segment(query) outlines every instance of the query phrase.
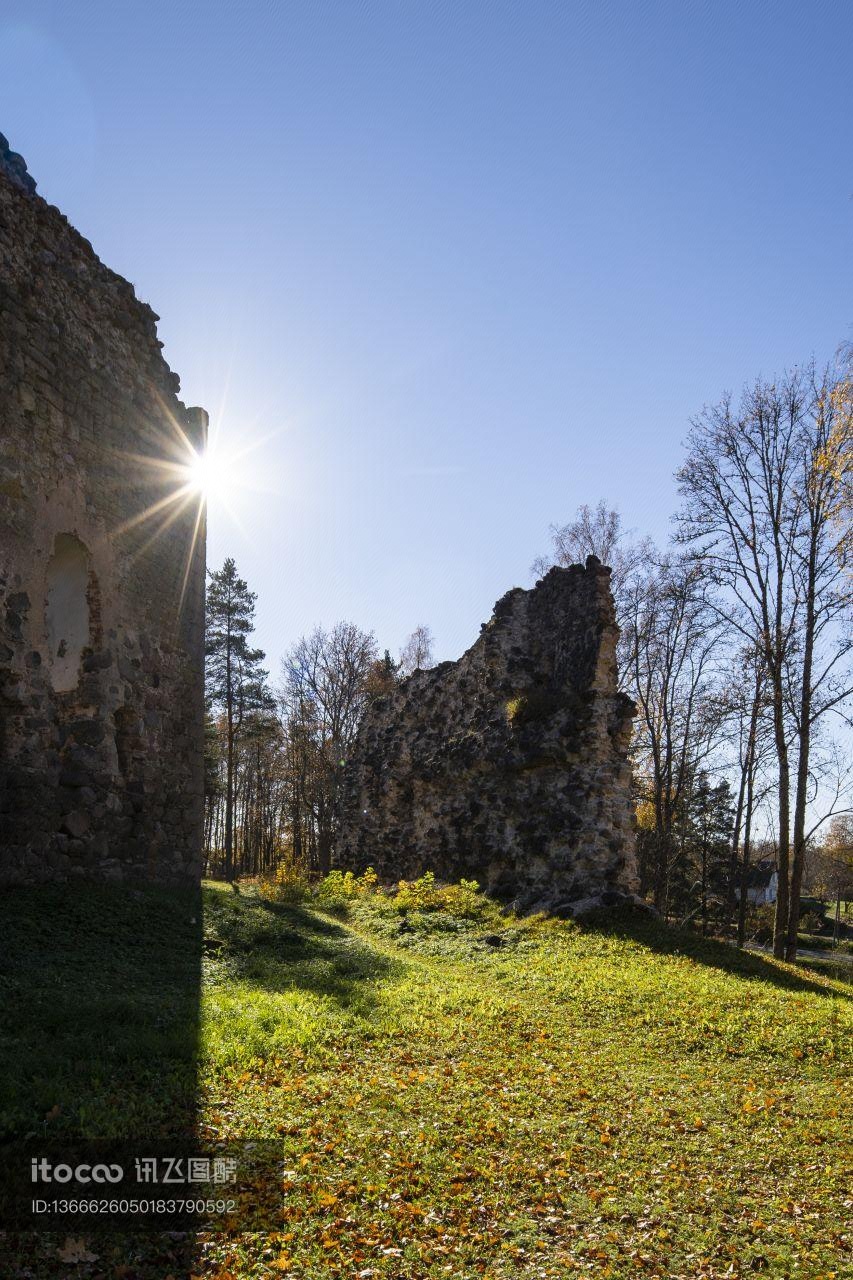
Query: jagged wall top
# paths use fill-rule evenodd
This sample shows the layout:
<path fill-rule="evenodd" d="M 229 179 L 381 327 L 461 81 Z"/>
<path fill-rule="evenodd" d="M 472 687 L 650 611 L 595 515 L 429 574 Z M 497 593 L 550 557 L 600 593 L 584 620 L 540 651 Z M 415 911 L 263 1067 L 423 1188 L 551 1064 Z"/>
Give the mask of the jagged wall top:
<path fill-rule="evenodd" d="M 36 195 L 36 182 L 28 172 L 26 162 L 20 154 L 11 150 L 8 139 L 0 132 L 0 170 L 14 183 L 30 195 Z"/>
<path fill-rule="evenodd" d="M 69 282 L 68 296 L 73 295 L 75 282 L 87 283 L 87 305 L 101 324 L 87 326 L 91 340 L 91 357 L 97 360 L 99 347 L 103 350 L 102 359 L 110 360 L 109 346 L 124 333 L 127 350 L 121 353 L 123 363 L 129 353 L 134 361 L 139 361 L 141 343 L 147 360 L 147 371 L 170 397 L 180 392 L 180 378 L 169 366 L 162 353 L 163 343 L 158 339 L 156 325 L 160 318 L 149 305 L 137 297 L 133 284 L 104 264 L 89 241 L 70 223 L 63 213 L 37 193 L 37 185 L 20 154 L 10 149 L 8 139 L 0 132 L 0 189 L 5 181 L 14 191 L 19 200 L 8 213 L 20 222 L 19 238 L 36 251 L 32 256 L 42 271 L 51 273 L 54 290 L 57 275 L 64 275 Z M 33 305 L 38 301 L 41 274 L 37 269 L 33 281 Z M 24 211 L 27 205 L 20 201 L 20 192 L 31 198 L 32 212 L 28 217 Z M 68 333 L 67 338 L 72 341 L 80 334 Z M 0 218 L 6 212 L 0 201 Z"/>

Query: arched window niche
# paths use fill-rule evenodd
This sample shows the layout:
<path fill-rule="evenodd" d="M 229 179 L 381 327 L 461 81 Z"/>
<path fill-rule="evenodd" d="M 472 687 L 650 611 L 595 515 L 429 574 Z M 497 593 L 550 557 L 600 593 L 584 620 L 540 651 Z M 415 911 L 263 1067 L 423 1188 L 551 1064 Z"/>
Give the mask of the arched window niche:
<path fill-rule="evenodd" d="M 58 534 L 55 539 L 53 554 L 48 564 L 46 578 L 46 625 L 51 683 L 56 692 L 68 692 L 76 688 L 79 678 L 83 651 L 90 643 L 89 570 L 89 554 L 84 544 L 72 534 Z"/>

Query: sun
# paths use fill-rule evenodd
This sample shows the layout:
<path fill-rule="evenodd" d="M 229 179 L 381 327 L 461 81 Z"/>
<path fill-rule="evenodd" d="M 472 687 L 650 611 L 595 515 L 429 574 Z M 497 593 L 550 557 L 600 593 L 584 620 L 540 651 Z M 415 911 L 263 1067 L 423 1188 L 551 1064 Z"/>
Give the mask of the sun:
<path fill-rule="evenodd" d="M 186 482 L 188 490 L 208 502 L 225 496 L 228 486 L 227 466 L 209 448 L 202 453 L 194 453 L 186 466 Z"/>

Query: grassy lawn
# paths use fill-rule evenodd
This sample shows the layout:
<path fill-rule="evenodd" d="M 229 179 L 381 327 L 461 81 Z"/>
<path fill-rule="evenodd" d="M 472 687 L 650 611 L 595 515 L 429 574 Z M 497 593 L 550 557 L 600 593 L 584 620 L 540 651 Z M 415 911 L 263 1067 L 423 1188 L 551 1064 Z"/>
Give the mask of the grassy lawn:
<path fill-rule="evenodd" d="M 55 1237 L 8 1238 L 4 1277 L 249 1278 L 325 1279 L 617 1277 L 839 1277 L 851 1274 L 849 1151 L 841 1150 L 849 1100 L 850 987 L 832 978 L 669 931 L 647 919 L 611 918 L 582 929 L 564 922 L 502 918 L 486 904 L 470 915 L 410 910 L 404 918 L 391 900 L 377 895 L 328 906 L 284 905 L 212 884 L 205 888 L 203 917 L 194 896 L 123 890 L 16 891 L 3 903 L 3 937 L 8 940 L 0 1047 L 5 1131 L 110 1135 L 196 1128 L 202 1139 L 260 1136 L 280 1142 L 286 1170 L 273 1206 L 274 1232 L 175 1241 L 91 1237 L 97 1261 L 62 1264 Z"/>

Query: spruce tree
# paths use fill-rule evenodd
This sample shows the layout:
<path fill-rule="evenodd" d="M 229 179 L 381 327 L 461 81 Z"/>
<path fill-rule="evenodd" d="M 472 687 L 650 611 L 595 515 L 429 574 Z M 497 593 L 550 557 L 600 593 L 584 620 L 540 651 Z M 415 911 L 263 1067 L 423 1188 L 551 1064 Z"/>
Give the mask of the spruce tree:
<path fill-rule="evenodd" d="M 265 656 L 262 650 L 249 647 L 249 639 L 253 632 L 256 595 L 238 575 L 234 559 L 229 557 L 219 571 L 210 571 L 206 608 L 206 696 L 209 709 L 224 716 L 226 757 L 225 828 L 225 876 L 230 883 L 234 878 L 233 836 L 234 816 L 234 765 L 235 741 L 246 716 L 256 711 L 272 709 L 273 700 L 267 686 L 268 673 L 261 665 Z"/>

